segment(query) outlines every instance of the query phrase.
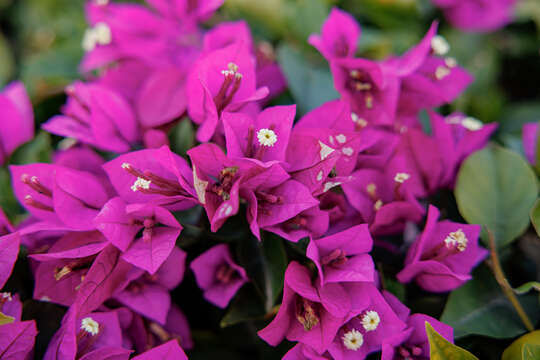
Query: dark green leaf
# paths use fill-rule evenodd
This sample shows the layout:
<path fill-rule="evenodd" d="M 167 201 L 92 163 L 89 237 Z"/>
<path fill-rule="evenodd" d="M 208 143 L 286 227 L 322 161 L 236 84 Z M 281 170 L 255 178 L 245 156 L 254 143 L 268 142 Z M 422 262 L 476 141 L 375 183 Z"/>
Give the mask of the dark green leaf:
<path fill-rule="evenodd" d="M 432 326 L 426 321 L 425 326 L 430 346 L 430 360 L 477 360 L 479 359 L 469 352 L 453 344 L 448 341 L 434 330 Z"/>
<path fill-rule="evenodd" d="M 526 330 L 514 309 L 503 293 L 493 276 L 486 267 L 482 266 L 474 272 L 473 279 L 451 293 L 440 320 L 454 328 L 454 334 L 457 339 L 472 334 L 482 335 L 497 338 L 511 338 L 523 334 Z M 537 310 L 538 306 L 536 295 L 519 296 L 519 300 L 534 324 L 539 319 L 540 314 Z"/>
<path fill-rule="evenodd" d="M 283 45 L 278 48 L 278 60 L 288 82 L 289 88 L 299 108 L 299 112 L 305 113 L 321 105 L 326 102 L 339 97 L 339 95 L 333 86 L 332 76 L 327 67 L 320 66 L 310 63 L 308 59 L 304 57 L 300 51 L 288 45 Z"/>
<path fill-rule="evenodd" d="M 267 233 L 262 243 L 262 247 L 266 268 L 266 282 L 268 301 L 267 307 L 272 307 L 276 301 L 283 288 L 284 280 L 284 275 L 287 265 L 287 258 L 282 239 L 274 234 Z"/>
<path fill-rule="evenodd" d="M 288 28 L 292 30 L 297 36 L 298 40 L 302 42 L 306 42 L 310 34 L 319 33 L 322 25 L 328 14 L 329 10 L 324 0 L 297 0 L 291 3 L 292 8 L 291 15 L 287 18 Z"/>
<path fill-rule="evenodd" d="M 51 138 L 49 134 L 43 131 L 40 131 L 35 138 L 31 141 L 19 147 L 12 156 L 10 160 L 11 164 L 25 164 L 41 162 L 50 162 L 51 154 Z"/>
<path fill-rule="evenodd" d="M 195 142 L 195 130 L 193 124 L 189 118 L 184 118 L 173 128 L 170 134 L 171 145 L 171 149 L 176 153 L 182 156 L 186 156 L 187 151 L 194 146 Z"/>
<path fill-rule="evenodd" d="M 223 328 L 247 321 L 262 318 L 265 314 L 264 308 L 254 292 L 253 287 L 246 285 L 237 293 L 227 312 L 220 322 L 220 326 Z"/>
<path fill-rule="evenodd" d="M 458 175 L 455 194 L 460 213 L 469 223 L 483 225 L 494 233 L 497 246 L 501 247 L 510 243 L 523 233 L 529 225 L 529 213 L 537 196 L 538 190 L 536 175 L 521 156 L 509 150 L 495 144 L 491 144 L 484 149 L 473 154 L 463 163 Z M 487 244 L 487 234 L 483 231 L 483 241 Z"/>

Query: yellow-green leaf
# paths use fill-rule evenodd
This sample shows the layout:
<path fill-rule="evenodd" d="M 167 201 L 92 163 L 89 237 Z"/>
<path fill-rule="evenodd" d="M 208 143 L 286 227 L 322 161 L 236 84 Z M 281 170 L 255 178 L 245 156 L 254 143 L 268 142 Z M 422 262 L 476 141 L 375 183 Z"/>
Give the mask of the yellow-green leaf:
<path fill-rule="evenodd" d="M 522 336 L 513 342 L 504 352 L 502 356 L 502 360 L 509 360 L 522 359 L 523 348 L 525 344 L 536 345 L 540 345 L 540 330 L 537 330 L 526 334 Z M 524 356 L 523 359 L 527 359 Z"/>
<path fill-rule="evenodd" d="M 6 315 L 1 312 L 0 313 L 0 325 L 9 324 L 9 323 L 13 323 L 15 319 L 13 317 L 9 316 Z"/>
<path fill-rule="evenodd" d="M 448 341 L 434 330 L 432 326 L 427 322 L 425 322 L 426 330 L 430 345 L 430 360 L 477 360 L 479 359 L 469 352 L 453 344 Z"/>
<path fill-rule="evenodd" d="M 530 344 L 525 344 L 522 349 L 522 360 L 536 360 L 540 359 L 540 345 Z"/>

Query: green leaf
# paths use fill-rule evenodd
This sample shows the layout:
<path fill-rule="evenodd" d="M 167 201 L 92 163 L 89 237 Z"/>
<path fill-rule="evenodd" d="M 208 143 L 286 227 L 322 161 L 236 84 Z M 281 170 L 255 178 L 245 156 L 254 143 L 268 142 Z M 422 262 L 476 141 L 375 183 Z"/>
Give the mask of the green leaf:
<path fill-rule="evenodd" d="M 485 266 L 481 266 L 473 273 L 473 279 L 451 293 L 448 299 L 442 316 L 441 321 L 453 327 L 455 338 L 459 338 L 473 334 L 486 336 L 500 339 L 505 338 L 511 338 L 523 334 L 526 330 L 514 309 L 503 293 L 493 276 Z M 538 306 L 536 295 L 527 295 L 518 297 L 520 302 L 534 324 L 539 319 L 540 314 L 537 310 Z"/>
<path fill-rule="evenodd" d="M 319 33 L 322 25 L 329 13 L 329 9 L 324 0 L 297 0 L 291 3 L 293 7 L 287 20 L 288 26 L 297 36 L 298 39 L 302 42 L 306 42 L 310 34 Z"/>
<path fill-rule="evenodd" d="M 195 130 L 193 124 L 189 118 L 184 118 L 170 131 L 171 148 L 174 152 L 182 156 L 186 156 L 187 151 L 194 146 L 195 142 Z"/>
<path fill-rule="evenodd" d="M 531 222 L 536 231 L 536 233 L 540 235 L 540 198 L 538 199 L 537 199 L 533 206 L 531 210 L 530 215 Z"/>
<path fill-rule="evenodd" d="M 522 355 L 522 360 L 536 360 L 540 359 L 540 345 L 532 344 L 525 344 L 522 348 L 522 352 L 521 357 Z"/>
<path fill-rule="evenodd" d="M 532 357 L 525 357 L 523 349 L 525 345 L 540 345 L 540 330 L 537 330 L 524 335 L 513 342 L 509 347 L 504 350 L 501 360 L 527 359 L 539 359 Z M 535 350 L 531 348 L 531 353 Z"/>
<path fill-rule="evenodd" d="M 51 138 L 49 134 L 43 131 L 40 131 L 35 138 L 31 141 L 19 147 L 15 152 L 9 161 L 13 164 L 25 164 L 41 162 L 50 162 L 51 154 Z"/>
<path fill-rule="evenodd" d="M 479 359 L 469 352 L 451 343 L 434 330 L 432 326 L 426 320 L 425 324 L 426 330 L 430 346 L 430 360 L 477 360 Z"/>
<path fill-rule="evenodd" d="M 514 292 L 519 295 L 525 294 L 529 292 L 529 291 L 533 289 L 540 292 L 540 282 L 532 281 L 530 282 L 528 282 L 514 289 Z"/>
<path fill-rule="evenodd" d="M 265 311 L 262 305 L 258 299 L 252 287 L 246 285 L 237 293 L 227 312 L 220 322 L 220 326 L 223 328 L 247 321 L 261 318 L 265 316 Z"/>
<path fill-rule="evenodd" d="M 9 323 L 13 323 L 15 319 L 13 317 L 9 316 L 6 315 L 1 312 L 0 313 L 0 325 L 9 324 Z"/>
<path fill-rule="evenodd" d="M 272 234 L 264 233 L 264 237 L 262 242 L 251 236 L 247 239 L 242 239 L 239 244 L 238 251 L 238 259 L 240 263 L 246 270 L 255 287 L 264 299 L 266 312 L 270 311 L 278 297 L 283 287 L 284 274 L 287 264 L 287 259 L 281 238 Z"/>
<path fill-rule="evenodd" d="M 338 98 L 339 95 L 333 86 L 332 76 L 328 68 L 323 66 L 319 66 L 312 63 L 298 50 L 286 44 L 278 47 L 278 61 L 288 82 L 289 88 L 298 106 L 300 113 L 305 113 L 319 106 L 328 101 Z"/>
<path fill-rule="evenodd" d="M 536 176 L 524 159 L 519 155 L 498 145 L 491 144 L 485 148 L 471 155 L 463 164 L 458 175 L 455 195 L 460 213 L 470 224 L 479 224 L 487 227 L 494 233 L 497 246 L 501 247 L 510 243 L 524 232 L 529 225 L 529 213 L 537 196 L 538 188 Z M 482 237 L 487 245 L 487 235 L 484 230 Z"/>

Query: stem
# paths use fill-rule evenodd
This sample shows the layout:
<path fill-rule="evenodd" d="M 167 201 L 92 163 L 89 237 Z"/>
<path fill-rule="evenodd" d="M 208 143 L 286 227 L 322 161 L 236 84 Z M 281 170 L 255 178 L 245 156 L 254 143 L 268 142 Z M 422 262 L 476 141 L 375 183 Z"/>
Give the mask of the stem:
<path fill-rule="evenodd" d="M 511 303 L 515 309 L 521 320 L 529 332 L 534 331 L 534 327 L 531 321 L 521 305 L 519 301 L 514 293 L 512 288 L 505 276 L 500 263 L 497 252 L 493 233 L 488 229 L 487 230 L 489 241 L 492 264 L 491 268 L 494 274 L 495 278 L 499 284 L 505 295 Z"/>

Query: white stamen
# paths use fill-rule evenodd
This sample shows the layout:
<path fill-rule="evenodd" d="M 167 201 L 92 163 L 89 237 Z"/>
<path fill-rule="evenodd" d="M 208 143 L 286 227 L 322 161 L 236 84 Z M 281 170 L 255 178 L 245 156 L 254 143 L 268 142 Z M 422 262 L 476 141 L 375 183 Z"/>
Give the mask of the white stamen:
<path fill-rule="evenodd" d="M 457 60 L 455 58 L 451 57 L 447 57 L 446 59 L 445 57 L 445 63 L 448 68 L 453 68 L 457 66 Z"/>
<path fill-rule="evenodd" d="M 150 180 L 146 180 L 140 177 L 137 178 L 137 179 L 131 187 L 131 190 L 135 192 L 139 190 L 140 188 L 145 189 L 149 189 L 150 187 L 151 182 Z"/>
<path fill-rule="evenodd" d="M 450 75 L 451 71 L 450 69 L 444 66 L 438 66 L 435 72 L 435 76 L 437 80 L 441 80 Z"/>
<path fill-rule="evenodd" d="M 326 192 L 332 188 L 337 186 L 341 185 L 341 182 L 333 182 L 329 181 L 324 184 L 323 192 Z"/>
<path fill-rule="evenodd" d="M 371 310 L 366 312 L 363 316 L 361 321 L 363 326 L 366 331 L 371 331 L 376 330 L 380 322 L 380 318 L 378 313 L 375 311 Z"/>
<path fill-rule="evenodd" d="M 111 43 L 112 39 L 112 35 L 110 27 L 105 23 L 103 22 L 99 22 L 94 26 L 93 30 L 95 33 L 96 39 L 96 43 L 100 45 L 107 45 Z"/>
<path fill-rule="evenodd" d="M 90 317 L 87 317 L 81 320 L 81 329 L 89 333 L 93 336 L 97 335 L 99 332 L 99 323 L 94 320 Z"/>
<path fill-rule="evenodd" d="M 316 181 L 321 181 L 323 177 L 323 171 L 321 170 L 317 175 L 316 179 L 318 180 Z"/>
<path fill-rule="evenodd" d="M 402 172 L 400 173 L 396 173 L 395 178 L 394 176 L 394 181 L 398 183 L 403 183 L 410 178 L 410 174 Z"/>
<path fill-rule="evenodd" d="M 51 300 L 48 296 L 44 296 L 42 297 L 38 300 L 45 302 L 50 302 Z"/>
<path fill-rule="evenodd" d="M 352 329 L 344 334 L 342 338 L 344 346 L 348 349 L 351 350 L 356 351 L 362 346 L 364 341 L 363 336 L 358 330 L 354 329 Z"/>
<path fill-rule="evenodd" d="M 383 205 L 383 204 L 382 200 L 378 199 L 374 204 L 373 208 L 374 208 L 375 211 L 379 211 L 380 209 Z"/>
<path fill-rule="evenodd" d="M 273 130 L 264 128 L 264 129 L 259 130 L 257 133 L 257 137 L 260 145 L 265 146 L 272 147 L 277 141 L 277 136 Z"/>
<path fill-rule="evenodd" d="M 320 156 L 321 160 L 322 160 L 326 159 L 329 155 L 335 151 L 336 150 L 323 143 L 319 140 L 319 144 L 321 148 L 320 152 Z"/>
<path fill-rule="evenodd" d="M 0 297 L 4 299 L 7 299 L 7 301 L 12 301 L 12 297 L 11 293 L 7 292 L 2 292 L 1 294 L 0 292 Z"/>
<path fill-rule="evenodd" d="M 233 73 L 237 73 L 238 69 L 238 65 L 232 62 L 230 62 L 229 64 L 228 62 L 228 67 L 229 71 Z"/>
<path fill-rule="evenodd" d="M 444 37 L 440 35 L 437 35 L 432 38 L 431 42 L 431 46 L 435 54 L 438 55 L 443 56 L 447 54 L 450 49 L 450 45 Z"/>
<path fill-rule="evenodd" d="M 128 169 L 132 166 L 128 163 L 125 162 L 121 164 L 121 168 L 124 169 Z"/>
<path fill-rule="evenodd" d="M 342 148 L 342 153 L 348 156 L 352 156 L 354 152 L 353 148 L 349 147 L 346 147 Z"/>
<path fill-rule="evenodd" d="M 112 34 L 110 28 L 105 22 L 100 22 L 96 24 L 95 23 L 94 27 L 87 29 L 84 34 L 82 42 L 82 46 L 85 51 L 91 51 L 98 45 L 107 45 L 111 43 L 112 39 Z"/>
<path fill-rule="evenodd" d="M 462 229 L 458 229 L 457 231 L 453 232 L 450 233 L 444 240 L 445 243 L 447 248 L 451 248 L 455 246 L 460 252 L 464 251 L 467 247 L 468 240 Z"/>
<path fill-rule="evenodd" d="M 354 123 L 363 128 L 364 127 L 366 127 L 368 123 L 367 122 L 365 119 L 359 117 L 356 113 L 352 112 L 351 113 L 351 119 Z"/>
<path fill-rule="evenodd" d="M 198 199 L 201 204 L 205 205 L 205 199 L 206 189 L 208 185 L 209 181 L 204 181 L 199 178 L 198 179 L 196 168 L 194 164 L 193 166 L 193 175 L 194 185 L 197 195 Z"/>
<path fill-rule="evenodd" d="M 232 206 L 228 204 L 227 204 L 221 208 L 219 212 L 220 212 L 221 216 L 227 216 L 231 215 L 231 214 L 233 210 Z"/>
<path fill-rule="evenodd" d="M 342 144 L 346 142 L 347 139 L 345 135 L 341 134 L 340 134 L 336 136 L 336 140 L 340 143 Z"/>
<path fill-rule="evenodd" d="M 471 117 L 465 117 L 461 122 L 462 126 L 471 131 L 477 131 L 483 128 L 483 123 L 479 120 L 475 118 Z"/>

